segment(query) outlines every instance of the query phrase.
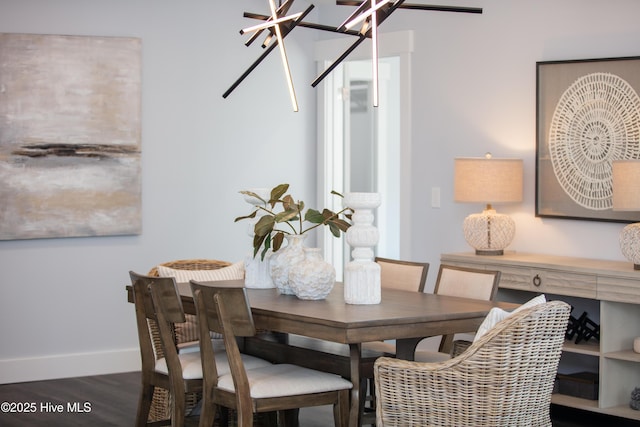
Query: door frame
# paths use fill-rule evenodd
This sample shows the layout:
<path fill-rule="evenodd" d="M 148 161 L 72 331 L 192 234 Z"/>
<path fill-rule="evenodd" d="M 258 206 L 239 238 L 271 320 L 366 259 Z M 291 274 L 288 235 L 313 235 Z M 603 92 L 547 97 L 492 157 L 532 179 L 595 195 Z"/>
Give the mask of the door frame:
<path fill-rule="evenodd" d="M 408 259 L 410 254 L 412 214 L 411 197 L 412 192 L 411 165 L 411 56 L 414 47 L 413 31 L 408 30 L 399 32 L 381 33 L 378 39 L 378 52 L 380 57 L 397 56 L 400 60 L 400 124 L 399 128 L 400 158 L 400 216 L 398 220 L 400 225 L 399 258 Z M 342 153 L 335 153 L 330 142 L 336 137 L 336 132 L 342 132 L 341 123 L 342 111 L 332 111 L 331 106 L 326 104 L 329 89 L 335 86 L 335 79 L 341 79 L 338 73 L 332 72 L 327 76 L 319 89 L 317 99 L 317 168 L 319 175 L 317 182 L 317 206 L 324 206 L 335 211 L 341 209 L 341 200 L 329 193 L 333 190 L 344 193 L 345 189 L 340 187 L 343 180 L 343 171 L 334 165 L 343 165 Z M 345 239 L 335 239 L 325 226 L 323 232 L 318 234 L 318 246 L 323 248 L 325 259 L 335 266 L 338 279 L 342 277 L 342 267 L 349 259 L 348 250 L 344 250 L 344 257 L 336 256 L 346 245 Z M 344 38 L 319 41 L 315 43 L 314 59 L 318 65 L 318 72 L 322 72 L 348 45 Z M 367 40 L 349 55 L 348 59 L 353 60 L 371 59 L 370 40 Z"/>

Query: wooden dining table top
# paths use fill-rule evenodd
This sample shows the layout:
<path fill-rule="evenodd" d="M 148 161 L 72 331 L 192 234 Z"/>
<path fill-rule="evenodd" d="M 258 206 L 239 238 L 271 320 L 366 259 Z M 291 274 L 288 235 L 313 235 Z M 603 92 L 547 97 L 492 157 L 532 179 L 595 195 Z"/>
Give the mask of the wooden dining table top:
<path fill-rule="evenodd" d="M 516 305 L 510 303 L 486 301 L 382 288 L 382 296 L 380 304 L 347 304 L 344 300 L 342 283 L 336 283 L 328 297 L 322 300 L 302 300 L 292 295 L 280 295 L 276 289 L 247 289 L 249 299 L 256 327 L 272 331 L 297 334 L 346 344 L 359 343 L 377 340 L 412 338 L 461 332 L 474 332 L 492 307 L 513 309 Z M 192 293 L 189 283 L 177 283 L 178 288 L 186 313 L 195 313 Z M 244 287 L 244 280 L 202 282 L 214 286 Z"/>

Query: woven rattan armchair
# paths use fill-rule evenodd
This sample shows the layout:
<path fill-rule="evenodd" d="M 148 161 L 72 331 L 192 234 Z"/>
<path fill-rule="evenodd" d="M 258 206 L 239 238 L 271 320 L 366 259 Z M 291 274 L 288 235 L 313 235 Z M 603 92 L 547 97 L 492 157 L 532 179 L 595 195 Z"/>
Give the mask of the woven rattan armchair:
<path fill-rule="evenodd" d="M 208 259 L 185 259 L 166 262 L 159 265 L 178 270 L 214 270 L 225 267 L 230 266 L 230 262 Z M 157 388 L 154 393 L 151 408 L 149 415 L 149 421 L 151 422 L 170 418 L 170 410 L 169 393 L 166 389 Z M 174 335 L 176 339 L 176 345 L 197 341 L 199 337 L 197 323 L 195 315 L 185 314 L 186 321 L 181 327 L 180 334 Z M 157 326 L 153 321 L 149 321 L 149 326 L 153 341 L 156 360 L 164 357 L 160 335 Z M 197 404 L 201 397 L 201 393 L 187 393 L 186 398 L 186 404 L 187 412 L 191 410 Z M 147 276 L 158 277 L 159 275 L 157 266 L 154 266 L 149 272 Z"/>
<path fill-rule="evenodd" d="M 476 341 L 463 353 L 457 357 L 440 363 L 426 363 L 381 357 L 375 362 L 374 373 L 376 385 L 377 427 L 406 426 L 551 426 L 550 411 L 551 396 L 571 307 L 562 301 L 553 301 L 522 310 L 509 316 Z"/>

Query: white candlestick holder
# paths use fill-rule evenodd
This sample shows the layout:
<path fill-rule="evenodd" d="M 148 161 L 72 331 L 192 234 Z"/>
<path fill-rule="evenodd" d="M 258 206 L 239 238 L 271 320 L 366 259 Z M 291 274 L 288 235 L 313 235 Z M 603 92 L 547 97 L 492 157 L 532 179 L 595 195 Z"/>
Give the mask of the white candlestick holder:
<path fill-rule="evenodd" d="M 379 304 L 381 300 L 380 266 L 374 260 L 374 253 L 373 248 L 378 243 L 379 237 L 378 229 L 374 225 L 374 216 L 373 212 L 381 203 L 380 193 L 348 193 L 343 200 L 344 206 L 353 209 L 352 225 L 346 232 L 347 243 L 353 248 L 351 254 L 354 259 L 345 265 L 344 278 L 344 299 L 347 304 Z"/>

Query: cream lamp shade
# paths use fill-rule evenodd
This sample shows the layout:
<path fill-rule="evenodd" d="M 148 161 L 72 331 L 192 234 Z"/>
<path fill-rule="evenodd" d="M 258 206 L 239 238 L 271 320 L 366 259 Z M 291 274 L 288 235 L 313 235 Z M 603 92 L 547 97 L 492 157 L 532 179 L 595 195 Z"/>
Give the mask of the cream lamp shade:
<path fill-rule="evenodd" d="M 515 222 L 507 215 L 497 213 L 493 208 L 493 204 L 522 202 L 523 193 L 523 161 L 519 159 L 495 159 L 489 153 L 483 158 L 454 158 L 454 198 L 455 202 L 478 203 L 486 204 L 485 210 L 481 213 L 469 215 L 464 221 L 463 226 L 464 235 L 467 243 L 475 249 L 477 255 L 502 255 L 505 249 L 512 241 L 515 235 Z"/>
<path fill-rule="evenodd" d="M 640 211 L 640 160 L 614 160 L 612 163 L 612 187 L 613 191 L 612 204 L 613 210 L 622 211 Z M 620 235 L 620 246 L 622 254 L 630 261 L 633 262 L 635 270 L 640 270 L 640 223 L 633 223 L 624 227 Z"/>

